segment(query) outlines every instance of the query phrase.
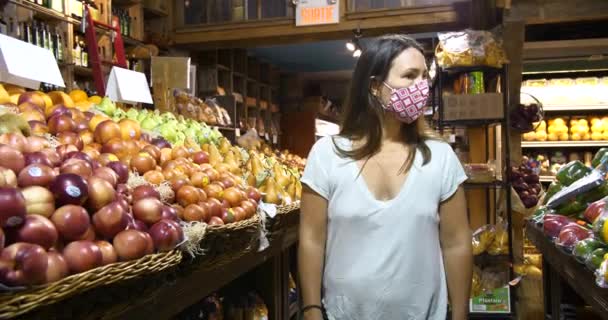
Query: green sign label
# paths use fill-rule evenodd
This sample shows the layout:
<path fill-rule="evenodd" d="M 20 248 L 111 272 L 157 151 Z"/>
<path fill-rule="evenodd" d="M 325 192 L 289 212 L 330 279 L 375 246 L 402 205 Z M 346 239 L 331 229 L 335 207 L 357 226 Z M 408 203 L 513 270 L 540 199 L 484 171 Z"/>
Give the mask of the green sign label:
<path fill-rule="evenodd" d="M 507 287 L 499 288 L 489 293 L 483 294 L 474 298 L 470 299 L 470 313 L 510 313 L 511 310 L 510 305 L 510 290 L 508 286 Z"/>

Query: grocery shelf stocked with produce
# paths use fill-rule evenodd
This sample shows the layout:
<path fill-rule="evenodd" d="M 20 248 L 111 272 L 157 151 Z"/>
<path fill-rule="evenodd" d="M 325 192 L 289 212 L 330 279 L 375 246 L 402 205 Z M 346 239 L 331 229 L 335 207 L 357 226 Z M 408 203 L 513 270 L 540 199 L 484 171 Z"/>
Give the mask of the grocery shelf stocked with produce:
<path fill-rule="evenodd" d="M 557 170 L 569 161 L 580 160 L 589 165 L 593 154 L 600 148 L 608 147 L 608 96 L 604 93 L 608 87 L 608 79 L 605 71 L 591 69 L 586 71 L 566 70 L 560 70 L 556 72 L 546 73 L 538 72 L 530 74 L 523 73 L 526 80 L 522 83 L 521 91 L 528 94 L 522 96 L 522 103 L 528 105 L 541 103 L 544 114 L 544 118 L 533 124 L 533 130 L 522 133 L 522 144 L 523 152 L 527 159 L 535 161 L 542 177 L 542 182 L 547 183 L 553 181 Z"/>

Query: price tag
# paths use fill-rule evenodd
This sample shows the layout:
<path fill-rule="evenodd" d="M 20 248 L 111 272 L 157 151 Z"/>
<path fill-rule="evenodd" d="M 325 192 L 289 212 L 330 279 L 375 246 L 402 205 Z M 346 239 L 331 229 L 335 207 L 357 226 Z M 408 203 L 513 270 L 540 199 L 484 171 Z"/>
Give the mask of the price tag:
<path fill-rule="evenodd" d="M 270 139 L 268 133 L 265 133 L 265 138 L 268 142 Z"/>
<path fill-rule="evenodd" d="M 273 135 L 273 144 L 277 144 L 278 143 L 278 139 L 277 135 Z"/>
<path fill-rule="evenodd" d="M 452 134 L 450 134 L 449 137 L 449 142 L 451 143 L 455 143 L 456 141 L 456 135 Z"/>
<path fill-rule="evenodd" d="M 240 128 L 236 128 L 235 133 L 235 134 L 238 138 L 241 134 L 240 131 Z"/>
<path fill-rule="evenodd" d="M 258 133 L 260 137 L 263 137 L 264 136 L 262 132 L 260 132 Z"/>

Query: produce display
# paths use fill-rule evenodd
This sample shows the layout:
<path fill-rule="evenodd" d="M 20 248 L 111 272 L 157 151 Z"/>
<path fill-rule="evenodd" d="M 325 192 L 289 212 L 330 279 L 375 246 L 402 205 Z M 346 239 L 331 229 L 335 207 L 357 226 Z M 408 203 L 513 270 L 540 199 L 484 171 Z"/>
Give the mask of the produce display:
<path fill-rule="evenodd" d="M 491 255 L 504 255 L 509 253 L 509 242 L 508 229 L 505 223 L 500 223 L 496 226 L 490 225 L 485 225 L 476 230 L 473 234 L 472 246 L 474 255 L 479 255 L 485 252 Z"/>
<path fill-rule="evenodd" d="M 591 117 L 574 116 L 572 117 L 558 117 L 549 119 L 545 122 L 544 120 L 534 125 L 535 131 L 525 133 L 521 134 L 524 141 L 579 141 L 592 140 L 597 141 L 604 140 L 608 140 L 608 117 L 590 116 Z"/>
<path fill-rule="evenodd" d="M 573 79 L 567 78 L 549 79 L 535 79 L 524 81 L 521 87 L 521 91 L 531 94 L 543 102 L 544 105 L 568 106 L 602 105 L 608 105 L 608 96 L 605 91 L 608 87 L 608 77 L 599 78 L 595 77 L 586 77 Z"/>
<path fill-rule="evenodd" d="M 222 107 L 215 103 L 213 99 L 203 100 L 192 95 L 182 90 L 174 90 L 175 110 L 178 115 L 181 115 L 187 119 L 191 119 L 196 121 L 201 122 L 214 126 L 223 126 L 227 127 L 233 125 L 233 120 L 225 108 Z"/>
<path fill-rule="evenodd" d="M 276 204 L 287 204 L 300 199 L 301 189 L 298 170 L 285 167 L 274 153 L 269 157 L 263 152 L 234 146 L 218 132 L 197 121 L 168 113 L 131 109 L 124 111 L 106 98 L 89 97 L 83 92 L 27 92 L 13 86 L 0 86 L 0 99 L 5 91 L 9 98 L 0 109 L 0 194 L 0 283 L 9 286 L 29 286 L 49 283 L 74 274 L 116 262 L 138 259 L 148 254 L 172 250 L 186 240 L 180 222 L 203 222 L 211 226 L 229 224 L 255 216 L 259 200 Z"/>
<path fill-rule="evenodd" d="M 510 181 L 513 187 L 526 209 L 532 208 L 537 205 L 542 189 L 539 179 L 539 176 L 529 167 L 525 163 L 517 167 L 513 167 L 511 173 Z"/>
<path fill-rule="evenodd" d="M 572 254 L 575 259 L 592 271 L 596 272 L 598 286 L 606 286 L 608 264 L 606 260 L 608 251 L 608 210 L 607 206 L 608 192 L 608 183 L 604 178 L 585 187 L 582 179 L 596 171 L 605 172 L 605 164 L 608 159 L 608 149 L 602 148 L 594 156 L 591 162 L 595 169 L 578 160 L 572 161 L 562 166 L 556 173 L 556 181 L 551 184 L 547 190 L 543 203 L 533 216 L 532 221 L 542 226 L 544 234 L 553 241 L 558 248 L 567 253 Z M 565 198 L 559 191 L 566 190 L 579 190 L 576 195 Z M 565 200 L 557 205 L 552 205 L 559 196 Z"/>
<path fill-rule="evenodd" d="M 508 283 L 509 279 L 509 273 L 508 269 L 503 266 L 492 266 L 484 268 L 480 268 L 478 265 L 473 268 L 473 273 L 471 290 L 470 297 L 472 298 L 477 297 L 483 294 L 491 292 L 498 288 L 504 287 Z"/>
<path fill-rule="evenodd" d="M 523 158 L 527 166 L 531 168 L 541 176 L 555 176 L 562 166 L 569 162 L 579 160 L 591 168 L 592 164 L 593 153 L 589 151 L 581 152 L 570 152 L 566 153 L 561 151 L 555 151 L 550 153 L 546 152 L 529 153 L 524 155 Z"/>

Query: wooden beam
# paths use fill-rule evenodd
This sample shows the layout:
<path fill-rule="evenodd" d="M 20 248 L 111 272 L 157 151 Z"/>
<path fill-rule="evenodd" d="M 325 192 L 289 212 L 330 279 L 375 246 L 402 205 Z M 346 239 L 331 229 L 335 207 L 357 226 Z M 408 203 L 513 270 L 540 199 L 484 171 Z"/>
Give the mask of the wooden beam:
<path fill-rule="evenodd" d="M 606 19 L 608 16 L 608 1 L 588 0 L 519 0 L 514 2 L 506 17 L 508 20 L 522 20 L 529 24 L 559 23 L 586 20 L 593 20 Z"/>
<path fill-rule="evenodd" d="M 603 38 L 599 39 L 586 39 L 572 40 L 550 41 L 526 42 L 523 48 L 523 59 L 528 60 L 554 58 L 590 57 L 608 54 L 608 38 Z"/>
<path fill-rule="evenodd" d="M 200 49 L 200 45 L 220 47 L 228 43 L 242 47 L 253 45 L 301 42 L 337 39 L 351 36 L 354 29 L 361 28 L 366 36 L 371 36 L 388 32 L 426 32 L 461 28 L 468 25 L 468 11 L 450 6 L 436 6 L 438 7 L 406 9 L 386 10 L 369 13 L 364 17 L 344 13 L 339 24 L 307 27 L 296 27 L 293 19 L 280 19 L 265 21 L 222 24 L 210 26 L 200 26 L 182 27 L 177 29 L 174 38 L 175 45 L 182 46 L 195 45 Z"/>

